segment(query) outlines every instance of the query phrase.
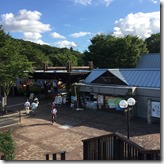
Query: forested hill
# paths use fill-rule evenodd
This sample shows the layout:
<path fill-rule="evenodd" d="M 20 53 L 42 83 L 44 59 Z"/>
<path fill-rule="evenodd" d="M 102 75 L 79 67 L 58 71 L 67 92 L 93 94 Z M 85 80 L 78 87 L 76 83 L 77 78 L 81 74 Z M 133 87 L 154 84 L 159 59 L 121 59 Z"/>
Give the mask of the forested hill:
<path fill-rule="evenodd" d="M 72 65 L 76 66 L 81 65 L 85 65 L 85 63 L 83 59 L 83 54 L 77 51 L 73 50 L 73 48 L 67 49 L 69 48 L 59 48 L 47 45 L 41 45 L 33 42 L 16 39 L 12 39 L 15 41 L 19 44 L 21 48 L 20 50 L 22 54 L 27 56 L 30 61 L 34 61 L 36 66 L 41 67 L 43 63 L 44 62 L 48 62 L 48 65 L 51 66 L 65 66 L 67 61 L 71 61 Z"/>

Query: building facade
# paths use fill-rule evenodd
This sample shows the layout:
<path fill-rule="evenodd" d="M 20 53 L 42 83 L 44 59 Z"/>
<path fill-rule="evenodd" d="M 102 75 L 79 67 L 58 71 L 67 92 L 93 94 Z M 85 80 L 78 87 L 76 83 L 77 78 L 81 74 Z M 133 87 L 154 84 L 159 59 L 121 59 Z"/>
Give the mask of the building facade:
<path fill-rule="evenodd" d="M 129 97 L 133 97 L 136 101 L 133 111 L 132 115 L 138 117 L 146 119 L 149 124 L 154 120 L 160 120 L 160 61 L 160 54 L 146 54 L 141 56 L 141 57 L 136 68 L 124 69 L 93 69 L 89 75 L 82 81 L 75 83 L 75 88 L 77 91 L 78 107 L 83 108 L 97 110 L 103 110 L 111 112 L 116 112 L 123 113 L 124 111 L 119 106 L 119 102 L 124 99 L 128 99 Z"/>

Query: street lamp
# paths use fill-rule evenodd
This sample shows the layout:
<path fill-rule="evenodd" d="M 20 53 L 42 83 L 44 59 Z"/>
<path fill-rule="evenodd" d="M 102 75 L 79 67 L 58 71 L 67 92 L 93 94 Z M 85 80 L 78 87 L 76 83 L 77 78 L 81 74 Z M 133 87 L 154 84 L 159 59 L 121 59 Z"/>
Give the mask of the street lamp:
<path fill-rule="evenodd" d="M 136 101 L 134 98 L 130 98 L 126 101 L 127 100 L 122 100 L 119 102 L 119 106 L 123 109 L 124 109 L 124 110 L 127 114 L 127 137 L 129 140 L 129 123 L 130 125 L 129 118 L 129 112 L 133 109 L 131 108 L 135 105 Z"/>

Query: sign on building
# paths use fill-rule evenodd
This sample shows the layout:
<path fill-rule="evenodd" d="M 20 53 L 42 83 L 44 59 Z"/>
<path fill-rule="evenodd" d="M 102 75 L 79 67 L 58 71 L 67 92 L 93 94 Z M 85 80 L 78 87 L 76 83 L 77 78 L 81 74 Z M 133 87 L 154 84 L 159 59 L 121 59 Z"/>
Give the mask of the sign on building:
<path fill-rule="evenodd" d="M 152 101 L 151 104 L 151 116 L 154 117 L 160 118 L 160 102 L 158 102 Z"/>

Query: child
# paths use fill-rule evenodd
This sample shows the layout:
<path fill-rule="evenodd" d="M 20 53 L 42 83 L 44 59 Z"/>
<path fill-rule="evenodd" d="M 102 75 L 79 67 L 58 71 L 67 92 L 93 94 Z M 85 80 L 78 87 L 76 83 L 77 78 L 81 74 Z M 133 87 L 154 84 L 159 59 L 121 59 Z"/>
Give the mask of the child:
<path fill-rule="evenodd" d="M 54 124 L 55 118 L 56 116 L 57 118 L 57 109 L 54 107 L 56 106 L 54 106 L 51 111 L 52 124 Z"/>

